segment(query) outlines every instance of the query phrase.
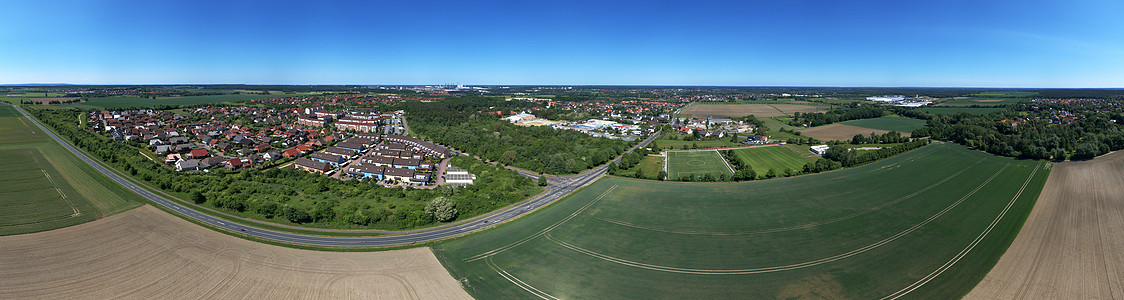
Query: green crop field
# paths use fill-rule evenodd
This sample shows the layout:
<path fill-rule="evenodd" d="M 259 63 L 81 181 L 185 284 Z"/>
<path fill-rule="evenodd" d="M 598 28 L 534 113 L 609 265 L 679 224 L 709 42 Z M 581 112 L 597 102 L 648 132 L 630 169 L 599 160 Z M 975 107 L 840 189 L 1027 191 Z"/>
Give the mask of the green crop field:
<path fill-rule="evenodd" d="M 949 107 L 955 107 L 975 105 L 981 105 L 990 106 L 1014 104 L 1015 103 L 1026 100 L 1027 99 L 1013 98 L 1002 98 L 980 97 L 957 97 L 943 102 L 938 103 L 936 106 Z"/>
<path fill-rule="evenodd" d="M 0 106 L 0 117 L 15 117 L 19 116 L 19 113 L 13 108 L 9 106 Z"/>
<path fill-rule="evenodd" d="M 55 228 L 68 226 L 92 220 L 99 216 L 87 200 L 64 181 L 58 171 L 51 167 L 35 148 L 24 149 L 0 150 L 0 168 L 8 170 L 0 174 L 0 181 L 4 182 L 0 189 L 0 235 L 15 234 L 38 231 L 44 228 Z"/>
<path fill-rule="evenodd" d="M 709 151 L 667 151 L 667 166 L 668 178 L 673 179 L 690 176 L 700 176 L 708 173 L 716 177 L 720 176 L 720 174 L 732 175 L 733 173 L 725 159 L 717 152 L 708 150 Z"/>
<path fill-rule="evenodd" d="M 786 169 L 801 170 L 805 164 L 814 160 L 806 158 L 789 147 L 777 146 L 769 146 L 767 147 L 747 148 L 731 150 L 738 157 L 745 161 L 759 174 L 763 174 L 771 168 L 779 173 L 785 171 Z"/>
<path fill-rule="evenodd" d="M 1004 108 L 980 108 L 958 107 L 926 107 L 919 110 L 932 114 L 954 114 L 964 112 L 962 113 L 979 114 L 986 114 L 991 112 L 1004 110 Z"/>
<path fill-rule="evenodd" d="M 48 230 L 83 223 L 136 207 L 143 203 L 143 199 L 138 195 L 118 185 L 86 164 L 45 135 L 41 130 L 9 106 L 0 106 L 0 168 L 6 170 L 0 177 L 0 210 L 0 235 L 21 234 Z"/>
<path fill-rule="evenodd" d="M 607 177 L 533 214 L 489 230 L 434 244 L 434 253 L 471 294 L 480 299 L 572 298 L 577 299 L 727 299 L 819 298 L 834 299 L 872 299 L 902 296 L 924 299 L 953 299 L 961 297 L 982 279 L 1014 239 L 1049 174 L 1050 163 L 999 157 L 951 144 L 935 144 L 865 166 L 821 174 L 743 183 L 674 183 Z"/>
<path fill-rule="evenodd" d="M 866 119 L 861 119 L 842 122 L 842 124 L 868 128 L 909 133 L 926 125 L 926 121 L 917 119 L 898 117 L 878 117 L 880 118 Z"/>
<path fill-rule="evenodd" d="M 1039 94 L 1039 92 L 1019 92 L 1010 91 L 1006 92 L 985 92 L 974 94 L 975 96 L 986 97 L 1026 97 L 1033 96 Z"/>
<path fill-rule="evenodd" d="M 162 98 L 157 99 L 123 96 L 109 97 L 91 98 L 86 102 L 63 105 L 67 107 L 104 109 L 111 109 L 141 107 L 153 107 L 161 105 L 190 105 L 219 103 L 244 100 L 298 96 L 299 95 L 260 95 L 231 94 L 227 95 L 188 96 L 184 97 Z"/>

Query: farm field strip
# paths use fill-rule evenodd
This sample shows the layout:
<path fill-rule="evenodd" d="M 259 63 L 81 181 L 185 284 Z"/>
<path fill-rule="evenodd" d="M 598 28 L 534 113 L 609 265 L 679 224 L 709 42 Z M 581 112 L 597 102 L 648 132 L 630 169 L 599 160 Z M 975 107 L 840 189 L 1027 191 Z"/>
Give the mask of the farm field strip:
<path fill-rule="evenodd" d="M 565 223 L 571 219 L 579 215 L 587 209 L 597 203 L 602 198 L 612 192 L 617 186 L 613 186 L 605 191 L 602 195 L 587 204 L 567 217 L 544 229 L 536 233 L 514 243 L 479 254 L 465 259 L 466 262 L 470 262 L 491 256 L 523 244 L 530 240 L 547 233 L 552 230 Z"/>
<path fill-rule="evenodd" d="M 814 266 L 843 259 L 869 251 L 908 235 L 942 216 L 962 203 L 989 183 L 1004 170 L 1008 167 L 1006 165 L 966 195 L 947 207 L 919 223 L 890 237 L 854 250 L 828 257 L 789 265 L 756 268 L 734 269 L 702 269 L 674 267 L 643 263 L 619 258 L 603 254 L 566 243 L 553 238 L 547 233 L 547 239 L 569 249 L 601 259 L 620 264 L 657 271 L 709 275 L 740 275 L 784 271 Z M 1029 182 L 1032 176 L 1026 181 Z"/>
<path fill-rule="evenodd" d="M 0 237 L 0 282 L 0 299 L 245 299 L 300 299 L 319 298 L 342 299 L 470 299 L 469 295 L 448 274 L 430 250 L 424 247 L 374 252 L 328 252 L 294 249 L 248 241 L 209 230 L 147 205 L 102 219 L 62 229 L 21 235 Z"/>
<path fill-rule="evenodd" d="M 560 299 L 550 295 L 524 282 L 513 275 L 512 275 L 497 265 L 489 258 L 487 261 L 488 265 L 493 268 L 496 272 L 509 281 L 524 290 L 541 299 Z"/>
<path fill-rule="evenodd" d="M 696 117 L 735 118 L 740 118 L 749 115 L 753 115 L 759 118 L 764 118 L 778 116 L 790 115 L 795 112 L 813 112 L 821 110 L 826 106 L 794 104 L 703 104 L 701 105 L 693 105 L 681 111 L 681 114 L 686 114 Z"/>
<path fill-rule="evenodd" d="M 141 202 L 139 196 L 119 186 L 109 183 L 109 179 L 98 174 L 41 132 L 35 129 L 11 106 L 3 105 L 0 109 L 0 169 L 10 170 L 0 175 L 0 180 L 8 184 L 0 185 L 0 229 L 0 235 L 11 235 L 31 233 L 76 225 L 139 206 Z"/>
<path fill-rule="evenodd" d="M 907 134 L 926 125 L 926 121 L 922 120 L 900 117 L 879 117 L 881 118 L 863 119 L 846 121 L 840 123 L 842 124 L 881 130 L 896 131 L 900 133 Z"/>
<path fill-rule="evenodd" d="M 983 159 L 977 161 L 970 166 L 941 180 L 914 192 L 896 199 L 852 214 L 830 219 L 791 226 L 749 231 L 730 232 L 722 233 L 698 231 L 672 230 L 634 224 L 623 221 L 597 216 L 593 217 L 606 222 L 619 225 L 642 229 L 676 234 L 730 236 L 735 235 L 747 235 L 778 232 L 806 229 L 847 220 L 886 208 L 912 198 L 939 186 L 954 178 L 959 176 L 968 171 L 971 167 L 976 165 L 983 161 Z"/>
<path fill-rule="evenodd" d="M 1091 160 L 1059 162 L 1047 167 L 1052 170 L 1034 208 L 1007 251 L 981 282 L 968 293 L 965 299 L 1113 299 L 1124 295 L 1124 252 L 1119 251 L 1124 247 L 1124 203 L 1120 195 L 1124 195 L 1124 152 L 1117 151 Z"/>
<path fill-rule="evenodd" d="M 1049 172 L 1042 172 L 1041 163 L 997 157 L 955 145 L 936 144 L 860 167 L 815 175 L 740 183 L 672 183 L 606 177 L 541 211 L 486 231 L 438 243 L 433 251 L 472 295 L 482 298 L 556 297 L 560 298 L 615 297 L 728 298 L 784 298 L 816 296 L 830 298 L 877 298 L 898 294 L 926 298 L 957 298 L 970 290 L 987 271 L 1014 237 L 1013 230 L 1029 210 Z"/>
<path fill-rule="evenodd" d="M 872 133 L 883 134 L 888 133 L 889 130 L 874 129 L 838 123 L 826 125 L 800 130 L 802 135 L 812 137 L 822 141 L 833 140 L 840 140 L 838 141 L 851 140 L 856 135 L 862 135 L 866 136 Z M 909 132 L 902 132 L 902 136 L 910 136 Z"/>
<path fill-rule="evenodd" d="M 1027 186 L 1034 177 L 1042 164 L 1038 164 L 1016 194 L 1011 199 L 1001 212 L 996 217 L 989 226 L 984 229 L 978 237 L 974 240 L 959 253 L 939 268 L 928 275 L 907 287 L 883 298 L 884 299 L 898 299 L 928 283 L 953 266 L 976 247 L 979 243 L 983 241 L 987 236 L 999 223 L 1022 194 Z"/>

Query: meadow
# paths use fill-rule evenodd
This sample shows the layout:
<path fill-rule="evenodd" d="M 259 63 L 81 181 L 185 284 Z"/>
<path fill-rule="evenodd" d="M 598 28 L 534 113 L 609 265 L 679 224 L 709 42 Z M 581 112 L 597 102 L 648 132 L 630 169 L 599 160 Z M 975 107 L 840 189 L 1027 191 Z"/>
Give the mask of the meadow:
<path fill-rule="evenodd" d="M 708 173 L 716 178 L 722 174 L 733 175 L 733 171 L 719 153 L 715 151 L 666 151 L 667 159 L 667 167 L 668 178 L 673 180 L 679 178 L 691 176 L 701 176 Z"/>
<path fill-rule="evenodd" d="M 0 235 L 23 234 L 60 228 L 87 222 L 136 207 L 143 203 L 143 199 L 138 195 L 121 187 L 93 169 L 52 140 L 10 106 L 0 106 L 0 169 L 6 170 L 0 177 L 0 200 Z"/>
<path fill-rule="evenodd" d="M 1049 173 L 1047 162 L 1008 159 L 950 144 L 936 144 L 861 167 L 814 175 L 739 183 L 674 183 L 607 177 L 537 212 L 493 229 L 434 244 L 434 253 L 471 295 L 481 299 L 568 298 L 629 299 L 815 298 L 838 299 L 898 297 L 929 299 L 959 299 L 981 280 L 1010 244 L 1031 209 Z"/>
<path fill-rule="evenodd" d="M 877 129 L 891 131 L 896 131 L 902 133 L 909 133 L 926 125 L 926 121 L 917 119 L 886 116 L 872 119 L 861 119 L 842 122 L 843 124 L 867 128 Z"/>
<path fill-rule="evenodd" d="M 769 146 L 767 147 L 746 148 L 731 150 L 735 155 L 749 164 L 757 173 L 762 175 L 770 169 L 774 169 L 778 173 L 785 171 L 786 169 L 801 170 L 805 164 L 814 160 L 804 156 L 796 150 L 790 147 L 780 146 Z M 810 153 L 806 146 L 803 152 Z"/>

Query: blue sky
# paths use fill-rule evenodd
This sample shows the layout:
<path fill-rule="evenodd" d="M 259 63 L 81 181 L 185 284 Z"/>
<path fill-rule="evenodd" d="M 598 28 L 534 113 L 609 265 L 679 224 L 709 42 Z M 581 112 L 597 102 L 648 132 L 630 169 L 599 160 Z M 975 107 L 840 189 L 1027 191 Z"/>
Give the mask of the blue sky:
<path fill-rule="evenodd" d="M 460 84 L 848 86 L 1065 87 L 1124 87 L 1124 1 L 818 1 L 796 0 L 758 1 L 479 1 L 457 2 L 409 1 L 40 1 L 10 0 L 0 10 L 0 83 L 156 84 L 173 83 L 328 84 Z"/>

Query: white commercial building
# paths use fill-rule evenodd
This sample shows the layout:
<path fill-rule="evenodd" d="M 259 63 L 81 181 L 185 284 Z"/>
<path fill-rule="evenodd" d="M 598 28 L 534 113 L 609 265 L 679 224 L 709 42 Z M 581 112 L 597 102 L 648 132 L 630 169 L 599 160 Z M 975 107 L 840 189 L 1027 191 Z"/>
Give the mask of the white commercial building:
<path fill-rule="evenodd" d="M 828 145 L 817 145 L 809 147 L 812 153 L 819 155 L 823 155 L 829 147 Z"/>

